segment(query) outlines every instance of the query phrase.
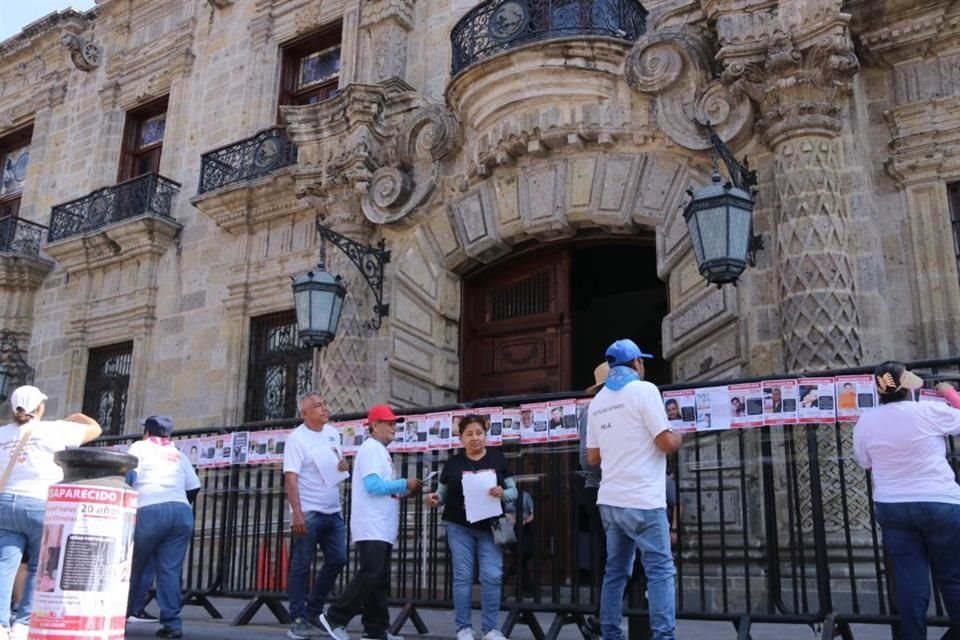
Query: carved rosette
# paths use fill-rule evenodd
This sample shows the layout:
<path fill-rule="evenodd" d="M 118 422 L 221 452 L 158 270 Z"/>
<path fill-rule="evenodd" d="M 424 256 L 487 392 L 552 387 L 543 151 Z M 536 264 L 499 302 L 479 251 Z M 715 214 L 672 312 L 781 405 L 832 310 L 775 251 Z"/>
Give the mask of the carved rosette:
<path fill-rule="evenodd" d="M 746 94 L 732 91 L 712 74 L 712 52 L 705 34 L 694 27 L 685 26 L 658 30 L 640 39 L 632 48 L 625 62 L 624 71 L 627 83 L 633 89 L 656 97 L 657 123 L 674 142 L 693 150 L 703 150 L 711 147 L 709 136 L 702 125 L 709 121 L 723 139 L 729 140 L 750 129 L 753 121 L 752 103 Z"/>

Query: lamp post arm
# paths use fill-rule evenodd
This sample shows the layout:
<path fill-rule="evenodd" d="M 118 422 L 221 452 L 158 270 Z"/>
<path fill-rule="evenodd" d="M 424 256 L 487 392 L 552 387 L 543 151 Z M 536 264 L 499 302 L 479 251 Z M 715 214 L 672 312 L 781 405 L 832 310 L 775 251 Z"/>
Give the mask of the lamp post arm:
<path fill-rule="evenodd" d="M 746 157 L 740 162 L 708 121 L 703 125 L 708 129 L 711 142 L 715 151 L 723 161 L 734 185 L 738 188 L 752 195 L 758 185 L 757 172 L 749 167 L 749 163 Z"/>
<path fill-rule="evenodd" d="M 376 315 L 369 323 L 370 328 L 379 329 L 381 325 L 381 319 L 389 314 L 389 304 L 383 304 L 383 289 L 385 265 L 389 263 L 391 255 L 382 238 L 375 246 L 363 244 L 322 225 L 318 219 L 316 226 L 318 232 L 324 240 L 328 240 L 344 253 L 359 269 L 364 279 L 373 292 L 375 299 L 374 311 Z"/>

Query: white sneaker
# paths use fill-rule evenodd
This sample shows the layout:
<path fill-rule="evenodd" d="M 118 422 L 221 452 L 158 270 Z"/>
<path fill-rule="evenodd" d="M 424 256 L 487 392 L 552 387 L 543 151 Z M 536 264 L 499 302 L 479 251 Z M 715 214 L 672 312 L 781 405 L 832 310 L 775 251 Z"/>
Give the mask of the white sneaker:
<path fill-rule="evenodd" d="M 466 627 L 461 629 L 457 633 L 456 640 L 475 640 L 475 635 L 471 627 Z"/>
<path fill-rule="evenodd" d="M 483 640 L 508 640 L 498 629 L 494 629 L 489 631 L 483 636 Z"/>
<path fill-rule="evenodd" d="M 321 614 L 318 619 L 322 629 L 332 638 L 335 640 L 350 640 L 350 637 L 345 628 L 341 626 L 337 627 L 333 627 L 326 618 L 325 614 Z"/>
<path fill-rule="evenodd" d="M 9 640 L 10 632 L 9 628 L 5 626 L 0 626 L 0 640 Z"/>
<path fill-rule="evenodd" d="M 29 631 L 29 626 L 19 623 L 14 623 L 10 632 L 9 636 L 10 640 L 27 640 L 28 635 Z"/>

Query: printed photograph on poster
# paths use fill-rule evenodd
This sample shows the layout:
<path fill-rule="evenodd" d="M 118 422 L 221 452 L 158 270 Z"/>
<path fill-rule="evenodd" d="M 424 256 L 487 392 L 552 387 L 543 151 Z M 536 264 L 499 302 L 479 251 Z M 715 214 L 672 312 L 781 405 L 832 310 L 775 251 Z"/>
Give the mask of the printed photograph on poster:
<path fill-rule="evenodd" d="M 763 397 L 764 421 L 766 425 L 796 424 L 798 411 L 797 380 L 793 379 L 763 381 Z"/>
<path fill-rule="evenodd" d="M 406 417 L 405 423 L 406 427 L 405 431 L 406 451 L 411 452 L 419 452 L 426 451 L 429 437 L 427 419 L 425 415 L 411 415 Z"/>
<path fill-rule="evenodd" d="M 452 411 L 452 424 L 450 442 L 450 448 L 455 451 L 456 451 L 462 448 L 462 443 L 460 439 L 460 420 L 471 412 L 465 409 L 460 409 Z"/>
<path fill-rule="evenodd" d="M 35 585 L 36 591 L 49 593 L 55 591 L 57 587 L 57 578 L 64 538 L 64 524 L 53 524 L 43 528 Z"/>
<path fill-rule="evenodd" d="M 393 441 L 388 444 L 387 448 L 390 454 L 407 452 L 406 433 L 406 419 L 402 422 L 397 422 L 395 425 L 395 436 Z"/>
<path fill-rule="evenodd" d="M 799 400 L 798 423 L 817 423 L 834 422 L 836 417 L 835 382 L 831 376 L 821 378 L 802 378 L 798 380 L 798 396 Z"/>
<path fill-rule="evenodd" d="M 949 402 L 934 389 L 919 389 L 916 393 L 918 402 L 931 402 L 943 404 L 949 406 Z"/>
<path fill-rule="evenodd" d="M 234 464 L 247 464 L 248 448 L 248 438 L 249 434 L 246 432 L 237 432 L 233 434 L 231 463 Z"/>
<path fill-rule="evenodd" d="M 286 437 L 287 438 L 292 430 L 273 430 L 265 432 L 260 445 L 261 455 L 261 462 L 264 464 L 273 464 L 282 463 Z"/>
<path fill-rule="evenodd" d="M 486 445 L 490 446 L 501 446 L 502 442 L 502 408 L 498 407 L 485 407 L 476 409 L 475 412 L 485 420 L 487 427 Z"/>
<path fill-rule="evenodd" d="M 835 377 L 836 402 L 836 421 L 856 421 L 863 411 L 877 406 L 875 386 L 873 376 L 869 374 L 863 375 L 841 376 Z"/>
<path fill-rule="evenodd" d="M 548 432 L 550 441 L 565 441 L 576 440 L 578 437 L 576 413 L 576 400 L 573 399 L 548 402 L 549 422 Z"/>
<path fill-rule="evenodd" d="M 549 438 L 549 417 L 546 403 L 531 403 L 521 405 L 520 411 L 521 429 L 521 443 L 538 443 L 547 442 Z"/>
<path fill-rule="evenodd" d="M 502 413 L 502 440 L 516 440 L 520 438 L 520 410 L 516 409 L 505 409 Z"/>
<path fill-rule="evenodd" d="M 435 412 L 427 415 L 427 421 L 429 425 L 428 432 L 428 448 L 431 450 L 444 450 L 450 448 L 450 440 L 452 429 L 452 412 Z"/>
<path fill-rule="evenodd" d="M 360 444 L 362 444 L 362 421 L 357 420 L 343 422 L 340 426 L 341 440 L 341 448 L 345 457 L 349 457 L 355 455 L 358 448 L 357 439 L 359 433 L 360 439 Z"/>
<path fill-rule="evenodd" d="M 182 439 L 175 439 L 174 444 L 178 450 L 185 454 L 190 462 L 195 467 L 199 464 L 200 452 L 199 446 L 200 442 L 200 438 L 186 438 Z"/>
<path fill-rule="evenodd" d="M 578 438 L 579 440 L 579 424 L 586 419 L 585 417 L 589 407 L 590 402 L 592 398 L 581 398 L 576 401 L 577 412 Z"/>
<path fill-rule="evenodd" d="M 732 428 L 750 428 L 763 426 L 764 422 L 763 413 L 763 392 L 761 383 L 742 383 L 727 386 L 730 405 L 730 422 Z"/>
<path fill-rule="evenodd" d="M 695 403 L 695 391 L 691 389 L 667 391 L 662 393 L 666 415 L 672 429 L 679 432 L 696 430 L 697 417 Z"/>
<path fill-rule="evenodd" d="M 731 428 L 731 403 L 726 386 L 700 388 L 695 390 L 696 426 L 696 431 L 703 431 L 722 430 Z"/>

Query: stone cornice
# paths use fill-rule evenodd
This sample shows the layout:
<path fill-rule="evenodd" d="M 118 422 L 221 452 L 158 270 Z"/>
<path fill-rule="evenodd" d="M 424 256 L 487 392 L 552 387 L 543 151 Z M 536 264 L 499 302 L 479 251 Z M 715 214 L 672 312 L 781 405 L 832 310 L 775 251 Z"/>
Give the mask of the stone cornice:
<path fill-rule="evenodd" d="M 396 22 L 406 30 L 412 29 L 414 4 L 414 0 L 367 0 L 361 4 L 361 27 L 366 28 L 381 22 L 392 20 Z"/>
<path fill-rule="evenodd" d="M 868 3 L 862 1 L 848 2 L 853 18 L 853 29 L 865 52 L 875 61 L 892 66 L 898 62 L 928 55 L 955 48 L 960 41 L 960 14 L 951 0 L 925 0 L 921 2 L 898 0 L 875 0 Z"/>
<path fill-rule="evenodd" d="M 904 105 L 884 113 L 891 131 L 891 156 L 885 165 L 888 172 L 900 186 L 932 180 L 955 179 L 960 176 L 960 105 L 954 97 Z"/>
<path fill-rule="evenodd" d="M 144 215 L 119 222 L 87 234 L 72 237 L 45 245 L 43 249 L 70 273 L 86 271 L 130 260 L 140 256 L 150 256 L 157 257 L 164 253 L 183 226 L 172 220 L 150 215 Z"/>
<path fill-rule="evenodd" d="M 191 203 L 209 217 L 222 229 L 232 234 L 252 233 L 257 227 L 294 214 L 301 209 L 301 205 L 295 196 L 293 179 L 289 168 L 285 168 L 258 180 L 231 184 L 220 189 L 193 197 Z"/>
<path fill-rule="evenodd" d="M 39 39 L 48 39 L 50 44 L 59 40 L 61 30 L 65 29 L 74 32 L 82 31 L 92 25 L 96 9 L 83 13 L 78 12 L 72 9 L 66 9 L 61 11 L 52 13 L 27 25 L 18 33 L 0 43 L 0 60 L 10 59 L 19 52 L 34 47 Z"/>
<path fill-rule="evenodd" d="M 9 253 L 0 253 L 0 288 L 12 288 L 34 290 L 40 287 L 43 281 L 54 266 L 53 262 L 41 257 L 35 257 Z"/>

